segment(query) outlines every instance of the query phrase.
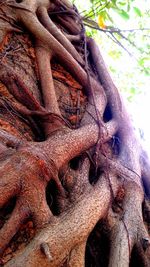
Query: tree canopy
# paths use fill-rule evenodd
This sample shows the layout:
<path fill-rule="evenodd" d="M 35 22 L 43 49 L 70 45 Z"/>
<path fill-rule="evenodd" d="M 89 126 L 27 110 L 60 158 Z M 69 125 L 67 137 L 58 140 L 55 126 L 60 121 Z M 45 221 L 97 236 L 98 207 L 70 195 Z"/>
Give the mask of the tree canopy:
<path fill-rule="evenodd" d="M 134 99 L 135 95 L 145 93 L 146 87 L 148 87 L 148 77 L 150 74 L 150 50 L 149 39 L 150 29 L 149 25 L 150 11 L 149 5 L 147 0 L 142 1 L 136 0 L 132 0 L 126 1 L 122 0 L 118 0 L 107 1 L 109 0 L 98 1 L 94 0 L 83 2 L 76 0 L 74 2 L 79 8 L 88 34 L 96 39 L 100 46 L 110 70 L 120 90 L 126 92 L 126 96 L 130 102 Z"/>

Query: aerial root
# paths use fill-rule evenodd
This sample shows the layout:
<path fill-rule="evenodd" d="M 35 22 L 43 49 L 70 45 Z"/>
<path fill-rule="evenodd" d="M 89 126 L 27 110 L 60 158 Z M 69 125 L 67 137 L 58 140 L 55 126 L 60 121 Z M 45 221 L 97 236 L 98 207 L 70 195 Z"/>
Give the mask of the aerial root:
<path fill-rule="evenodd" d="M 113 116 L 114 118 L 118 118 L 118 116 L 120 117 L 122 109 L 121 106 L 122 108 L 121 100 L 117 89 L 112 80 L 104 61 L 99 49 L 95 41 L 91 38 L 87 38 L 87 44 L 93 60 L 93 64 L 95 65 L 99 80 L 103 87 L 107 97 L 108 102 L 112 110 Z"/>
<path fill-rule="evenodd" d="M 37 12 L 39 16 L 39 18 L 42 23 L 49 32 L 55 37 L 58 42 L 62 44 L 65 48 L 74 58 L 75 59 L 82 65 L 84 65 L 84 62 L 82 58 L 79 53 L 78 53 L 74 47 L 61 31 L 58 28 L 53 22 L 50 18 L 48 14 L 47 9 L 43 7 L 39 7 Z"/>
<path fill-rule="evenodd" d="M 77 249 L 79 242 L 80 244 L 84 243 L 89 234 L 99 219 L 103 218 L 107 212 L 111 200 L 107 182 L 104 176 L 101 176 L 98 182 L 82 195 L 73 206 L 57 218 L 57 220 L 53 222 L 40 232 L 33 241 L 31 241 L 30 245 L 25 248 L 23 254 L 17 256 L 6 265 L 8 267 L 13 266 L 15 260 L 16 267 L 19 267 L 23 259 L 25 267 L 29 266 L 33 259 L 37 267 L 41 267 L 44 261 L 43 254 L 35 248 L 39 243 L 39 248 L 42 242 L 48 243 L 52 257 L 52 261 L 49 262 L 49 266 L 52 267 L 60 266 L 64 260 L 68 257 L 68 252 L 76 247 Z M 116 184 L 114 191 L 116 194 L 117 186 Z M 78 215 L 82 212 L 82 216 Z M 88 224 L 84 223 L 88 220 Z M 57 239 L 55 238 L 57 233 Z M 65 241 L 65 246 L 63 245 Z M 116 180 L 113 182 L 116 183 Z"/>
<path fill-rule="evenodd" d="M 20 226 L 29 215 L 28 210 L 24 210 L 26 209 L 21 205 L 23 204 L 18 202 L 20 201 L 18 201 L 15 208 L 14 209 L 12 213 L 10 218 L 8 220 L 4 225 L 0 231 L 0 254 L 1 256 L 8 245 L 12 238 L 16 233 L 19 230 Z"/>
<path fill-rule="evenodd" d="M 42 43 L 43 47 L 45 47 L 45 49 L 50 49 L 48 50 L 52 51 L 53 56 L 57 56 L 59 60 L 65 64 L 69 71 L 71 71 L 76 78 L 79 79 L 79 71 L 81 71 L 83 77 L 83 70 L 81 66 L 79 64 L 67 50 L 63 46 L 54 36 L 53 38 L 53 35 L 45 29 L 45 28 L 40 22 L 36 16 L 36 15 L 31 14 L 28 16 L 28 20 L 26 20 L 26 13 L 21 13 L 21 20 L 24 25 L 33 35 L 37 41 Z M 86 77 L 85 77 L 84 78 L 84 82 L 86 82 L 88 81 L 85 81 Z M 85 73 L 84 72 L 84 77 L 85 75 Z"/>
<path fill-rule="evenodd" d="M 46 50 L 42 46 L 42 44 L 38 43 L 37 42 L 36 49 L 36 53 L 38 66 L 40 78 L 41 80 L 42 93 L 45 109 L 51 113 L 55 114 L 56 116 L 54 117 L 61 117 L 61 115 L 57 100 L 54 86 L 51 69 L 50 62 L 51 52 Z M 55 119 L 53 124 L 52 121 L 45 121 L 44 126 L 45 134 L 47 138 L 52 132 L 53 132 L 61 128 L 62 128 L 62 124 L 63 120 L 61 120 Z"/>
<path fill-rule="evenodd" d="M 63 18 L 61 15 L 61 14 L 57 16 L 58 21 L 59 21 L 64 28 L 68 30 L 69 34 L 74 35 L 78 35 L 80 34 L 82 29 L 80 25 L 79 27 L 76 22 L 73 21 L 72 18 L 68 18 L 67 16 L 67 18 Z"/>
<path fill-rule="evenodd" d="M 77 35 L 71 35 L 64 32 L 63 33 L 70 42 L 78 42 L 82 40 L 82 33 Z"/>
<path fill-rule="evenodd" d="M 36 15 L 30 12 L 28 14 L 28 20 L 26 20 L 26 12 L 28 11 L 23 10 L 19 10 L 19 14 L 18 17 L 24 25 L 35 38 L 38 47 L 39 42 L 43 48 L 44 53 L 48 55 L 48 50 L 52 57 L 53 56 L 57 56 L 60 61 L 67 67 L 69 71 L 78 81 L 86 90 L 87 86 L 87 74 L 83 69 L 78 62 L 78 61 L 82 61 L 74 58 L 79 57 L 80 57 L 78 52 L 74 49 L 72 52 L 73 47 L 72 45 L 67 39 L 57 28 L 50 19 L 45 8 L 38 9 L 41 10 L 44 18 L 46 17 L 45 22 L 46 19 L 46 24 L 50 26 L 48 26 L 49 29 L 49 33 L 45 28 L 40 22 Z M 103 102 L 105 103 L 106 101 L 105 94 L 102 87 L 92 78 L 90 79 L 91 87 L 92 88 L 94 88 L 94 92 L 96 95 L 95 100 L 96 98 L 96 106 L 98 107 L 99 106 L 101 110 L 100 109 L 101 116 L 103 115 L 104 107 Z M 89 96 L 92 92 L 91 93 L 88 87 L 88 92 Z M 51 67 L 47 68 L 51 71 Z M 100 97 L 104 98 L 100 101 Z M 50 80 L 50 82 L 52 88 L 52 83 Z M 50 33 L 52 30 L 52 34 Z M 56 38 L 54 37 L 56 34 Z M 54 103 L 56 104 L 56 100 Z M 76 56 L 73 55 L 76 54 Z M 64 47 L 66 46 L 67 48 Z M 83 59 L 82 62 L 83 64 Z M 48 86 L 47 89 L 48 91 Z"/>
<path fill-rule="evenodd" d="M 107 97 L 107 100 L 111 110 L 112 116 L 118 123 L 119 127 L 118 128 L 118 133 L 120 141 L 120 147 L 119 158 L 120 162 L 128 168 L 132 170 L 137 173 L 136 180 L 136 181 L 140 186 L 141 182 L 141 170 L 139 162 L 140 160 L 140 156 L 139 145 L 137 141 L 131 121 L 131 120 L 125 109 L 124 104 L 118 92 L 118 91 L 111 78 L 101 54 L 98 47 L 95 42 L 95 41 L 88 37 L 87 42 L 90 52 L 92 56 L 93 62 L 96 67 L 96 68 L 100 83 L 102 84 Z"/>
<path fill-rule="evenodd" d="M 41 83 L 43 100 L 44 102 L 45 109 L 52 113 L 54 113 L 60 115 L 60 111 L 58 105 L 56 95 L 54 86 L 53 81 L 52 75 L 50 62 L 51 58 L 51 51 L 48 51 L 43 48 L 41 43 L 38 42 L 36 45 L 36 52 L 38 67 Z"/>
<path fill-rule="evenodd" d="M 84 152 L 91 147 L 97 142 L 99 135 L 99 128 L 97 124 L 90 124 L 81 127 L 78 129 L 72 130 L 68 129 L 68 130 L 64 129 L 66 130 L 61 129 L 63 134 L 61 134 L 61 131 L 56 132 L 55 136 L 50 136 L 52 137 L 41 144 L 40 143 L 40 147 L 45 150 L 46 149 L 48 149 L 48 151 L 51 151 L 51 147 L 55 147 L 55 151 L 51 152 L 50 152 L 50 156 L 53 160 L 58 169 L 60 169 L 63 165 L 67 164 L 70 160 Z M 113 120 L 105 124 L 103 135 L 103 139 L 102 142 L 104 143 L 111 139 L 112 137 L 116 132 L 118 128 L 118 123 L 117 125 L 116 121 Z M 57 146 L 56 148 L 56 144 L 57 142 Z"/>
<path fill-rule="evenodd" d="M 41 42 L 42 46 L 46 48 L 44 49 L 47 50 L 51 51 L 51 55 L 53 56 L 57 56 L 60 61 L 65 65 L 68 70 L 86 90 L 87 86 L 87 74 L 79 64 L 74 58 L 63 46 L 59 41 L 53 37 L 53 35 L 48 32 L 40 22 L 36 16 L 32 14 L 29 14 L 28 19 L 27 21 L 26 18 L 26 13 L 21 12 L 21 20 L 24 25 L 33 35 L 38 43 Z M 101 95 L 105 100 L 102 101 L 104 101 L 107 99 L 103 96 L 105 95 L 102 86 L 99 85 L 97 81 L 92 78 L 91 79 L 91 86 L 95 88 L 96 96 Z M 98 104 L 100 103 L 100 99 L 98 97 Z"/>
<path fill-rule="evenodd" d="M 39 105 L 39 109 L 37 110 L 32 110 L 21 104 L 17 101 L 10 101 L 10 100 L 6 98 L 2 98 L 0 101 L 0 105 L 7 110 L 10 108 L 12 113 L 14 113 L 16 115 L 20 114 L 24 116 L 25 117 L 31 116 L 36 116 L 44 120 L 45 118 L 45 120 L 53 116 L 53 113 L 52 113 L 48 111 L 43 107 Z M 34 101 L 33 103 L 33 109 L 34 107 Z"/>
<path fill-rule="evenodd" d="M 120 216 L 120 220 L 117 220 L 116 224 L 113 228 L 111 236 L 111 244 L 110 258 L 109 267 L 118 266 L 122 267 L 121 266 L 125 267 L 129 266 L 130 259 L 132 250 L 134 245 L 140 241 L 140 243 L 143 235 L 146 240 L 148 238 L 148 234 L 143 222 L 142 215 L 142 211 L 143 193 L 141 189 L 134 183 L 125 181 L 125 196 L 123 200 L 123 206 L 122 213 Z M 119 261 L 120 257 L 123 260 Z M 136 190 L 136 196 L 134 192 L 135 192 Z M 119 264 L 120 261 L 120 266 Z"/>
<path fill-rule="evenodd" d="M 60 6 L 64 8 L 62 9 L 66 9 L 64 10 L 70 12 L 70 14 L 76 14 L 74 12 L 72 3 L 69 2 L 71 1 L 65 0 L 61 1 L 59 0 L 55 0 L 55 5 L 59 7 Z"/>
<path fill-rule="evenodd" d="M 65 196 L 65 191 L 59 180 L 57 172 L 53 163 L 51 161 L 51 166 L 46 166 L 49 164 L 43 158 L 39 152 L 38 154 L 35 148 L 35 153 L 32 148 L 32 153 L 27 150 L 27 143 L 21 143 L 19 147 L 14 152 L 11 157 L 5 161 L 5 159 L 2 163 L 0 172 L 1 176 L 0 187 L 0 208 L 2 208 L 12 197 L 16 197 L 16 203 L 15 207 L 8 220 L 0 230 L 0 251 L 1 255 L 13 237 L 19 229 L 21 224 L 31 215 L 34 223 L 34 224 L 37 229 L 42 228 L 51 221 L 52 214 L 47 204 L 45 192 L 47 183 L 50 179 L 54 179 L 59 190 L 61 195 Z"/>

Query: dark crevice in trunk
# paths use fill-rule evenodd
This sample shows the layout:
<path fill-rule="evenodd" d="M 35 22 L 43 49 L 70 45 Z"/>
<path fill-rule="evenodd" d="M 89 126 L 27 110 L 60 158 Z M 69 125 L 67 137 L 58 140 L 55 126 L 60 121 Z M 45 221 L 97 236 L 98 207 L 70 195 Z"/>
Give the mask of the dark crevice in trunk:
<path fill-rule="evenodd" d="M 144 267 L 144 263 L 142 259 L 139 254 L 139 253 L 136 247 L 134 246 L 131 254 L 131 258 L 129 267 Z"/>
<path fill-rule="evenodd" d="M 97 224 L 91 233 L 88 239 L 86 248 L 85 261 L 85 267 L 108 267 L 109 260 L 110 244 L 109 235 L 109 231 L 106 227 L 104 221 L 102 222 L 98 222 Z"/>

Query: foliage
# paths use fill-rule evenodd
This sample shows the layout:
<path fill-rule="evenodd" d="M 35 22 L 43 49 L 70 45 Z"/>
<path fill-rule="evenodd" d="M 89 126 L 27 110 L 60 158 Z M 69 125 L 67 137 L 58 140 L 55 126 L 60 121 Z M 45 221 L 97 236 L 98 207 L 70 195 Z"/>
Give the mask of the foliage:
<path fill-rule="evenodd" d="M 148 76 L 150 73 L 149 52 L 150 48 L 149 41 L 149 36 L 150 30 L 148 20 L 149 22 L 150 11 L 147 0 L 142 1 L 136 0 L 111 0 L 113 1 L 105 0 L 98 1 L 96 0 L 87 0 L 86 3 L 75 0 L 74 2 L 81 11 L 81 16 L 83 17 L 87 32 L 91 36 L 93 36 L 99 44 L 108 64 L 113 77 L 118 86 L 126 95 L 129 101 L 130 101 L 138 94 L 145 92 L 145 88 L 148 81 Z"/>

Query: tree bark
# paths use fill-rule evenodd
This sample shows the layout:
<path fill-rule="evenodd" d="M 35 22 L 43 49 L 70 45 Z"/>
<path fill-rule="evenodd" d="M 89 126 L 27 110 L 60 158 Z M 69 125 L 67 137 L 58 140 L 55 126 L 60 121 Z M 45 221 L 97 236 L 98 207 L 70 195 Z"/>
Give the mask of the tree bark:
<path fill-rule="evenodd" d="M 123 102 L 108 72 L 98 47 L 93 39 L 86 36 L 82 18 L 75 6 L 67 0 L 59 1 L 40 0 L 8 1 L 3 0 L 0 5 L 0 136 L 0 266 L 30 267 L 39 266 L 65 267 L 100 266 L 121 267 L 150 266 L 149 237 L 150 206 L 149 201 L 149 159 L 137 140 L 131 121 Z"/>

